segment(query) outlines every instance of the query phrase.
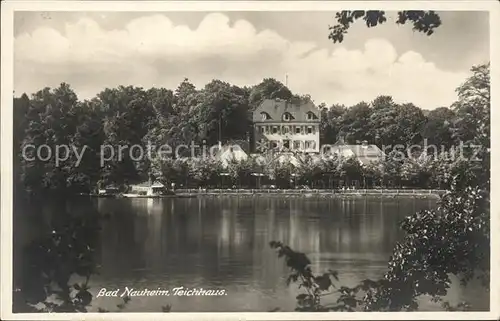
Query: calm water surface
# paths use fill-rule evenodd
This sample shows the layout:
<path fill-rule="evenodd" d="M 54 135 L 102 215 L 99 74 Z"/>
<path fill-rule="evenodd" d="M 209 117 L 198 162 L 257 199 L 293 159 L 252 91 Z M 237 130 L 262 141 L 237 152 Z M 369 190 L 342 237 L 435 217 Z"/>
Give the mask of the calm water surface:
<path fill-rule="evenodd" d="M 140 289 L 169 289 L 181 286 L 188 288 L 225 289 L 228 295 L 219 297 L 196 296 L 186 297 L 134 297 L 125 311 L 142 312 L 161 312 L 161 305 L 171 304 L 173 312 L 191 311 L 202 312 L 228 312 L 237 311 L 264 312 L 278 307 L 283 311 L 292 311 L 295 307 L 295 296 L 301 291 L 294 286 L 286 286 L 287 269 L 284 263 L 269 246 L 271 240 L 281 241 L 308 255 L 312 262 L 314 271 L 322 272 L 331 269 L 338 270 L 341 283 L 350 286 L 366 278 L 379 278 L 384 274 L 393 246 L 403 236 L 397 225 L 403 217 L 419 210 L 435 207 L 434 200 L 361 198 L 348 200 L 334 199 L 262 197 L 248 198 L 244 197 L 202 198 L 184 199 L 93 199 L 71 204 L 73 211 L 83 211 L 91 203 L 109 218 L 104 223 L 99 254 L 101 273 L 91 278 L 91 288 L 95 295 L 100 288 L 115 289 L 129 287 Z M 451 302 L 466 300 L 472 302 L 478 310 L 488 308 L 488 295 L 478 286 L 471 285 L 466 289 L 456 285 L 451 288 L 448 298 Z M 93 301 L 91 311 L 100 307 L 115 311 L 120 300 L 116 298 L 98 298 Z M 420 310 L 435 310 L 440 308 L 423 297 Z M 38 223 L 25 226 L 22 233 L 28 233 L 40 227 Z"/>

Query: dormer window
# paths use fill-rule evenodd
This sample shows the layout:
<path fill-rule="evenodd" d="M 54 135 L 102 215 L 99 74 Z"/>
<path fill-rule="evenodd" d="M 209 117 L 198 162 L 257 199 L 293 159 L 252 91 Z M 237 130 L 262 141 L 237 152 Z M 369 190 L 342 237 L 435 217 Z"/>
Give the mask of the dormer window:
<path fill-rule="evenodd" d="M 263 121 L 271 119 L 271 118 L 268 113 L 264 112 L 261 112 L 261 120 L 263 120 Z"/>
<path fill-rule="evenodd" d="M 315 118 L 315 117 L 314 113 L 310 112 L 308 112 L 307 115 L 307 120 L 314 120 Z"/>
<path fill-rule="evenodd" d="M 290 113 L 286 112 L 283 115 L 282 119 L 284 120 L 282 121 L 290 121 L 292 119 L 292 115 Z"/>

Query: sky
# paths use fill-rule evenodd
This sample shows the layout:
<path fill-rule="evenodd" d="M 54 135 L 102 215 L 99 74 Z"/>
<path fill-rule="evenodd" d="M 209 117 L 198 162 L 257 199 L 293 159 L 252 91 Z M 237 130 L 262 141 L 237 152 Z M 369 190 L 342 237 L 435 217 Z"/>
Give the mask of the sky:
<path fill-rule="evenodd" d="M 388 12 L 388 22 L 375 28 L 367 28 L 360 20 L 350 28 L 343 43 L 335 45 L 328 37 L 328 26 L 335 24 L 335 12 L 231 12 L 16 12 L 14 18 L 14 87 L 16 97 L 24 92 L 31 94 L 45 87 L 56 87 L 62 82 L 69 83 L 81 99 L 91 98 L 107 87 L 132 85 L 146 88 L 163 87 L 174 90 L 185 77 L 200 88 L 213 79 L 219 79 L 239 86 L 254 85 L 269 77 L 285 82 L 288 74 L 288 87 L 296 94 L 310 94 L 315 103 L 354 105 L 361 101 L 369 102 L 379 95 L 392 95 L 397 103 L 411 102 L 425 110 L 448 106 L 457 99 L 455 90 L 466 78 L 472 65 L 489 62 L 489 17 L 487 12 L 457 11 L 438 12 L 443 23 L 431 37 L 411 30 L 411 25 L 398 26 L 395 22 L 396 12 Z"/>

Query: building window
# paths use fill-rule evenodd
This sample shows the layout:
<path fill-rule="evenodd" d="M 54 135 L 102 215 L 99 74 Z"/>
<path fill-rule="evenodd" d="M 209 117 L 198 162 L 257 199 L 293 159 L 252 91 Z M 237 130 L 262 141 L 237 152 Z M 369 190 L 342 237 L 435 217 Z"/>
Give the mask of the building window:
<path fill-rule="evenodd" d="M 312 134 L 313 132 L 312 126 L 308 126 L 307 128 L 307 132 L 308 134 Z"/>
<path fill-rule="evenodd" d="M 266 132 L 265 131 L 265 127 L 264 126 L 260 126 L 259 128 L 259 132 L 262 133 Z"/>
<path fill-rule="evenodd" d="M 307 120 L 313 120 L 314 118 L 314 114 L 312 112 L 308 112 L 307 115 Z"/>
<path fill-rule="evenodd" d="M 293 143 L 293 147 L 295 150 L 299 150 L 301 147 L 301 142 L 299 141 L 294 141 Z"/>
<path fill-rule="evenodd" d="M 305 149 L 315 149 L 315 141 L 306 141 L 305 144 Z"/>
<path fill-rule="evenodd" d="M 278 127 L 277 126 L 273 126 L 272 128 L 272 132 L 273 134 L 277 134 L 278 132 Z"/>
<path fill-rule="evenodd" d="M 290 113 L 286 112 L 285 114 L 284 112 L 282 119 L 285 121 L 290 121 L 291 119 L 292 118 Z"/>
<path fill-rule="evenodd" d="M 295 132 L 296 134 L 300 134 L 301 132 L 301 127 L 300 126 L 296 126 L 295 128 Z"/>
<path fill-rule="evenodd" d="M 264 120 L 269 120 L 270 118 L 269 114 L 265 113 L 267 112 L 262 112 L 261 114 L 261 118 L 264 122 Z"/>
<path fill-rule="evenodd" d="M 289 133 L 289 126 L 283 126 L 282 130 L 283 134 L 285 134 Z"/>

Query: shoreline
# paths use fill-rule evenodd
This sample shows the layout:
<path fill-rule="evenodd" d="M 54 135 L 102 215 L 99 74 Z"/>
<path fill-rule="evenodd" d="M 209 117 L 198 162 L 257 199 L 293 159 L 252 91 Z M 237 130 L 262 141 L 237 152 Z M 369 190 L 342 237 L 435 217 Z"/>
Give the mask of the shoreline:
<path fill-rule="evenodd" d="M 174 195 L 134 195 L 130 194 L 120 195 L 101 195 L 89 194 L 80 196 L 86 196 L 98 198 L 130 199 L 135 198 L 150 198 L 154 199 L 165 198 L 178 198 L 213 197 L 257 197 L 261 196 L 278 197 L 299 197 L 312 198 L 316 197 L 323 198 L 360 198 L 364 197 L 391 198 L 397 198 L 401 197 L 408 198 L 438 199 L 447 191 L 441 190 L 408 190 L 387 189 L 373 190 L 296 190 L 252 189 L 228 190 L 221 190 L 217 189 L 211 190 L 200 190 L 191 189 L 187 190 L 177 190 Z"/>

